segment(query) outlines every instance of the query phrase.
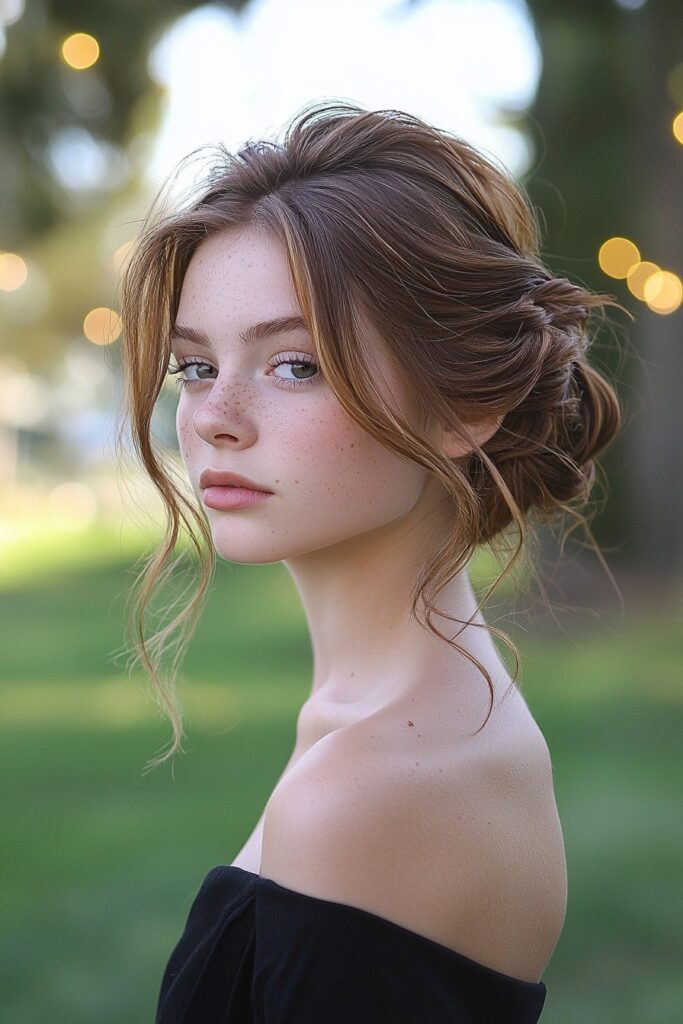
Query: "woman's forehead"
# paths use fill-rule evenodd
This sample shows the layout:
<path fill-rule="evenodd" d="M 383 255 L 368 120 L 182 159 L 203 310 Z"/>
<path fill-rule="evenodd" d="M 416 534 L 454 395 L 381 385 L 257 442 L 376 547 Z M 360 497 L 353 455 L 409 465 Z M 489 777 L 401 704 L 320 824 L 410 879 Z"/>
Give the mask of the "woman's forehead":
<path fill-rule="evenodd" d="M 273 237 L 265 237 L 263 231 L 254 233 L 245 228 L 238 232 L 220 232 L 205 239 L 195 251 L 184 274 L 175 322 L 192 326 L 209 334 L 216 330 L 235 333 L 247 331 L 254 323 L 301 315 L 283 244 Z"/>

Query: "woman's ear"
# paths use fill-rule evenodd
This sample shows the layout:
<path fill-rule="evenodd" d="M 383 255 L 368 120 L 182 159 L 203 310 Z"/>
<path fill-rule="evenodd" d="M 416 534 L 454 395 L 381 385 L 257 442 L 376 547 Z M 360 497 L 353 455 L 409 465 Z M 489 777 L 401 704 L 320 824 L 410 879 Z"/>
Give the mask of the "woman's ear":
<path fill-rule="evenodd" d="M 474 449 L 453 430 L 441 430 L 441 448 L 444 454 L 449 457 L 458 458 L 468 454 Z M 475 424 L 469 423 L 463 424 L 481 447 L 493 436 L 500 426 L 505 414 L 479 421 Z"/>

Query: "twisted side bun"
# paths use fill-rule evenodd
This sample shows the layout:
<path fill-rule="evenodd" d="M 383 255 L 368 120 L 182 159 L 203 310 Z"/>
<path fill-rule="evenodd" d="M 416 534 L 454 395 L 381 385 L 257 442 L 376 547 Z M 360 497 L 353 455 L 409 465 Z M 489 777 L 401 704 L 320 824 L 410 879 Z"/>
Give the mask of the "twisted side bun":
<path fill-rule="evenodd" d="M 504 417 L 499 429 L 483 448 L 522 514 L 535 511 L 537 519 L 546 520 L 571 503 L 586 504 L 596 478 L 595 459 L 613 443 L 622 428 L 622 413 L 618 395 L 609 380 L 588 361 L 590 315 L 596 308 L 615 304 L 610 296 L 596 294 L 562 277 L 547 276 L 538 280 L 515 306 L 514 315 L 519 341 L 528 358 L 528 386 Z M 482 504 L 479 543 L 490 541 L 510 524 L 514 515 L 491 468 L 475 452 L 470 455 L 465 471 Z M 507 320 L 508 330 L 513 317 L 509 311 Z"/>

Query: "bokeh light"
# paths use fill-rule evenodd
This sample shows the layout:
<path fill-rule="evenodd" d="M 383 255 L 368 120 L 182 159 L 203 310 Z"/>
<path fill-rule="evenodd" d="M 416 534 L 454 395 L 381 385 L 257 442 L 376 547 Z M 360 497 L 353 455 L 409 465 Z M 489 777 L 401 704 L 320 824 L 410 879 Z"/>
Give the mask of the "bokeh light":
<path fill-rule="evenodd" d="M 608 275 L 615 278 L 626 278 L 633 267 L 640 262 L 640 252 L 633 242 L 620 236 L 616 236 L 605 241 L 599 249 L 598 260 L 601 269 Z"/>
<path fill-rule="evenodd" d="M 648 306 L 652 311 L 662 314 L 670 314 L 680 307 L 683 296 L 683 285 L 677 274 L 669 271 L 659 271 L 647 277 L 643 287 L 644 298 Z"/>
<path fill-rule="evenodd" d="M 82 70 L 93 66 L 99 58 L 100 48 L 96 39 L 87 33 L 79 32 L 68 36 L 61 45 L 61 56 L 65 63 L 73 69 Z"/>
<path fill-rule="evenodd" d="M 121 332 L 121 318 L 115 311 L 108 307 L 97 307 L 89 312 L 83 320 L 83 332 L 89 341 L 97 345 L 107 345 L 114 342 Z"/>
<path fill-rule="evenodd" d="M 134 240 L 129 240 L 118 247 L 115 252 L 112 258 L 112 264 L 114 269 L 117 273 L 121 271 L 126 263 L 132 251 L 134 244 Z"/>
<path fill-rule="evenodd" d="M 26 281 L 28 274 L 27 264 L 18 254 L 10 252 L 4 252 L 0 254 L 0 290 L 9 292 L 20 288 Z"/>
<path fill-rule="evenodd" d="M 644 301 L 645 297 L 644 288 L 647 281 L 653 274 L 660 272 L 661 268 L 657 264 L 647 261 L 642 261 L 632 267 L 627 276 L 627 285 L 632 294 L 637 298 Z"/>
<path fill-rule="evenodd" d="M 7 26 L 14 24 L 23 16 L 25 8 L 25 0 L 0 0 L 0 25 Z"/>
<path fill-rule="evenodd" d="M 683 144 L 683 110 L 675 116 L 672 127 L 674 136 L 679 143 Z"/>

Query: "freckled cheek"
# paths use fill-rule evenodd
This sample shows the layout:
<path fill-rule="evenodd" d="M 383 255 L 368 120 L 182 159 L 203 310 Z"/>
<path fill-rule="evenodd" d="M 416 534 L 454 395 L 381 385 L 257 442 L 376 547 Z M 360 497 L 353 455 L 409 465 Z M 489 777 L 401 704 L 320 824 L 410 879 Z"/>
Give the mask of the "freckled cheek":
<path fill-rule="evenodd" d="M 278 449 L 282 457 L 281 465 L 285 484 L 295 481 L 304 488 L 306 498 L 315 498 L 318 503 L 338 507 L 342 499 L 344 507 L 364 505 L 373 496 L 396 497 L 401 500 L 414 475 L 409 466 L 383 447 L 348 416 L 333 415 L 302 417 L 294 426 L 290 421 L 281 424 L 276 433 Z"/>

